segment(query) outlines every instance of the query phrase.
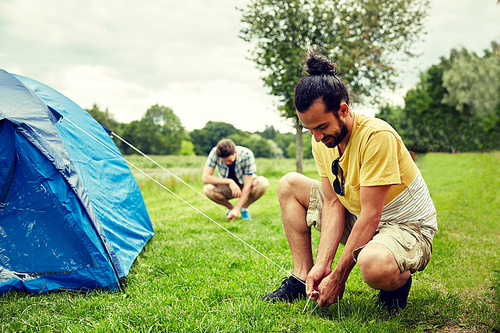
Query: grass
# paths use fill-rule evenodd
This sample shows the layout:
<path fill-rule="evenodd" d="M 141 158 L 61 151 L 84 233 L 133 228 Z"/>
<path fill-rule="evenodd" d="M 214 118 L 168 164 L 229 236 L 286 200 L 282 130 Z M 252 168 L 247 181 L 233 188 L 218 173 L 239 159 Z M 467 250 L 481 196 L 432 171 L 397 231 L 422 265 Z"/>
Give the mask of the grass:
<path fill-rule="evenodd" d="M 270 188 L 263 198 L 251 206 L 252 221 L 237 220 L 232 223 L 224 221 L 225 209 L 215 205 L 142 157 L 128 156 L 129 161 L 151 173 L 170 189 L 206 215 L 201 214 L 144 176 L 137 176 L 156 234 L 134 264 L 128 277 L 128 287 L 124 292 L 116 293 L 99 291 L 88 294 L 57 292 L 35 295 L 14 291 L 0 295 L 0 332 L 34 331 L 39 332 L 407 332 L 500 332 L 500 264 L 499 260 L 500 222 L 500 200 L 497 193 L 500 188 L 500 156 L 493 154 L 430 154 L 418 157 L 418 164 L 428 185 L 438 212 L 439 232 L 435 237 L 433 258 L 425 271 L 415 274 L 407 309 L 392 317 L 374 306 L 376 292 L 363 283 L 359 269 L 355 267 L 347 283 L 344 298 L 339 304 L 310 313 L 313 307 L 310 303 L 307 311 L 302 313 L 306 302 L 272 305 L 261 301 L 261 297 L 277 287 L 286 273 L 218 226 L 214 221 L 257 249 L 287 271 L 293 271 L 291 256 L 281 222 L 276 186 L 282 175 L 295 169 L 295 161 L 257 159 L 258 173 L 269 178 Z M 199 191 L 203 186 L 200 179 L 205 157 L 155 156 L 153 158 Z M 318 179 L 313 160 L 305 160 L 304 174 Z M 313 247 L 317 246 L 319 234 L 313 231 Z"/>

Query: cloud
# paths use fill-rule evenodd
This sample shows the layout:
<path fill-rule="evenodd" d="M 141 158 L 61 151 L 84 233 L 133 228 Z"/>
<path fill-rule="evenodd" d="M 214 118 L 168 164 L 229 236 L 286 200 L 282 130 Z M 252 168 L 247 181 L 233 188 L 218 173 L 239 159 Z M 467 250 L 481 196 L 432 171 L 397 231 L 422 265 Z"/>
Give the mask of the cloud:
<path fill-rule="evenodd" d="M 441 57 L 449 57 L 452 48 L 463 48 L 480 53 L 485 49 L 490 47 L 490 42 L 495 40 L 500 41 L 500 6 L 495 6 L 495 1 L 449 0 L 433 0 L 431 4 L 429 15 L 426 21 L 427 34 L 421 42 L 416 43 L 415 48 L 420 57 L 408 62 L 406 69 L 401 76 L 401 82 L 408 88 L 416 84 L 419 78 L 418 73 L 427 69 L 434 64 L 438 64 Z"/>
<path fill-rule="evenodd" d="M 250 131 L 263 130 L 266 125 L 272 125 L 281 131 L 293 131 L 291 124 L 278 116 L 274 109 L 275 99 L 269 95 L 260 78 L 261 74 L 247 58 L 250 45 L 237 37 L 240 29 L 240 13 L 235 7 L 244 8 L 250 0 L 154 0 L 143 2 L 128 0 L 77 0 L 67 1 L 45 0 L 0 0 L 0 63 L 5 70 L 35 79 L 63 93 L 82 107 L 89 108 L 96 102 L 102 110 L 107 108 L 122 122 L 140 119 L 150 106 L 159 104 L 171 107 L 188 130 L 203 127 L 208 120 L 229 122 L 241 129 Z M 439 56 L 447 56 L 451 48 L 463 46 L 478 51 L 488 47 L 491 40 L 500 38 L 500 6 L 494 6 L 494 1 L 450 0 L 434 0 L 427 24 L 429 32 L 425 41 L 416 45 L 416 50 L 423 56 L 404 65 L 405 70 L 399 78 L 406 90 L 418 81 L 418 72 L 439 61 Z M 404 89 L 396 95 L 387 94 L 389 99 L 401 101 Z M 356 110 L 373 114 L 373 107 L 365 106 Z"/>
<path fill-rule="evenodd" d="M 259 119 L 281 123 L 281 119 L 269 109 L 273 107 L 273 99 L 268 95 L 260 79 L 260 74 L 246 57 L 248 45 L 237 36 L 239 29 L 239 13 L 234 7 L 244 5 L 247 1 L 151 1 L 144 3 L 133 1 L 91 1 L 75 0 L 69 2 L 30 0 L 20 0 L 12 2 L 0 2 L 0 33 L 2 37 L 0 59 L 9 71 L 28 76 L 49 85 L 65 94 L 82 107 L 89 108 L 96 102 L 101 108 L 109 108 L 119 121 L 126 122 L 140 118 L 149 107 L 157 103 L 172 107 L 188 129 L 201 128 L 209 120 L 239 122 L 242 129 L 253 130 L 263 129 L 266 124 Z M 253 114 L 253 119 L 246 116 L 245 112 Z M 283 130 L 290 129 L 287 124 Z"/>
<path fill-rule="evenodd" d="M 108 74 L 124 80 L 134 79 L 144 85 L 154 88 L 179 79 L 188 80 L 192 78 L 225 75 L 220 69 L 224 62 L 224 54 L 244 53 L 243 42 L 237 38 L 238 25 L 239 21 L 233 3 L 228 3 L 211 6 L 202 1 L 150 1 L 140 4 L 135 1 L 90 1 L 76 0 L 64 2 L 49 0 L 21 0 L 10 3 L 2 3 L 2 22 L 3 48 L 33 71 L 44 76 L 46 72 L 64 70 L 71 66 L 96 65 L 109 67 Z"/>

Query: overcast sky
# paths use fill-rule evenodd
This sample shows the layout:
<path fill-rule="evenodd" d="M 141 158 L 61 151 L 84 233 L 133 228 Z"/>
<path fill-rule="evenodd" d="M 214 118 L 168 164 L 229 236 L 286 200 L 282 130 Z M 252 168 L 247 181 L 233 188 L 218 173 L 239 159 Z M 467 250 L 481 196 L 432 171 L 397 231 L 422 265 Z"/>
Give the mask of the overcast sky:
<path fill-rule="evenodd" d="M 238 38 L 241 14 L 235 7 L 244 8 L 250 0 L 152 0 L 148 1 L 122 0 L 0 0 L 0 68 L 35 79 L 61 92 L 83 108 L 91 108 L 95 102 L 102 110 L 108 108 L 118 121 L 127 122 L 140 119 L 148 108 L 155 104 L 170 106 L 188 131 L 201 128 L 210 120 L 232 123 L 236 128 L 249 131 L 262 131 L 268 124 L 283 132 L 292 131 L 291 125 L 275 113 L 274 100 L 268 93 L 253 62 L 247 60 L 250 45 Z M 402 102 L 401 94 L 417 82 L 419 71 L 439 62 L 439 57 L 448 56 L 451 49 L 461 47 L 480 53 L 494 40 L 500 41 L 500 5 L 495 5 L 498 0 L 431 0 L 432 5 L 426 25 L 428 33 L 424 41 L 416 46 L 422 57 L 409 63 L 400 79 L 403 90 L 392 97 L 395 102 Z M 374 114 L 369 108 L 357 108 L 365 114 Z"/>

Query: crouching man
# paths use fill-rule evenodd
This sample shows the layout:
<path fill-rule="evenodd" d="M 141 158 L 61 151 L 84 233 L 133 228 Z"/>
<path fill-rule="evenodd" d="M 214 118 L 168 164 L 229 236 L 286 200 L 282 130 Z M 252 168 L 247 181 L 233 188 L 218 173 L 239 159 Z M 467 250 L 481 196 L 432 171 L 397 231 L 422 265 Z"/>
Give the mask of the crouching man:
<path fill-rule="evenodd" d="M 215 202 L 228 208 L 226 219 L 234 221 L 237 217 L 240 212 L 243 220 L 252 220 L 251 216 L 249 212 L 248 207 L 265 193 L 269 185 L 268 181 L 265 177 L 256 175 L 256 167 L 253 153 L 250 149 L 235 145 L 233 141 L 229 139 L 222 139 L 210 152 L 203 171 L 202 180 L 205 185 L 203 190 L 206 196 Z M 229 200 L 237 197 L 239 199 L 234 206 Z M 213 175 L 216 167 L 219 167 L 219 177 Z"/>
<path fill-rule="evenodd" d="M 425 268 L 431 258 L 433 236 L 437 229 L 436 212 L 425 182 L 400 137 L 393 128 L 382 120 L 355 113 L 349 109 L 349 98 L 345 85 L 337 76 L 335 65 L 327 57 L 312 53 L 306 63 L 307 75 L 299 81 L 295 91 L 295 105 L 300 123 L 313 134 L 312 147 L 321 182 L 310 179 L 298 173 L 287 174 L 280 181 L 278 193 L 284 227 L 293 258 L 294 274 L 284 281 L 278 289 L 263 298 L 269 301 L 285 300 L 290 302 L 299 297 L 310 297 L 318 302 L 320 307 L 326 307 L 342 299 L 347 279 L 354 266 L 358 264 L 364 280 L 370 287 L 379 291 L 378 304 L 390 311 L 406 306 L 412 279 L 411 274 Z M 321 231 L 316 263 L 313 262 L 311 243 L 311 227 Z M 340 242 L 344 248 L 336 266 L 331 267 Z"/>

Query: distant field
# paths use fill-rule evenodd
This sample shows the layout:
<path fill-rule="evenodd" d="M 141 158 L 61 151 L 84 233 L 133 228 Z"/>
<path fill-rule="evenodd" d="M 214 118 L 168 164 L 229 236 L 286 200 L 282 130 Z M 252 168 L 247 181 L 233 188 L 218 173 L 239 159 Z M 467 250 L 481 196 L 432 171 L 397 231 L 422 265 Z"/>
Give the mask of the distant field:
<path fill-rule="evenodd" d="M 438 212 L 439 232 L 435 237 L 433 258 L 426 270 L 415 274 L 407 308 L 393 317 L 375 307 L 376 292 L 365 284 L 356 266 L 348 281 L 344 298 L 339 304 L 310 313 L 312 305 L 303 313 L 305 302 L 272 305 L 261 301 L 261 297 L 277 288 L 287 274 L 275 265 L 293 271 L 291 256 L 283 230 L 277 196 L 278 181 L 282 175 L 295 169 L 295 160 L 257 159 L 258 173 L 269 178 L 270 187 L 265 196 L 251 207 L 252 221 L 237 220 L 231 223 L 224 219 L 225 211 L 154 164 L 139 156 L 126 156 L 129 161 L 151 175 L 179 196 L 181 200 L 132 168 L 142 191 L 156 234 L 134 264 L 129 275 L 127 289 L 122 293 L 100 292 L 82 294 L 65 292 L 31 295 L 21 292 L 10 292 L 0 296 L 0 332 L 36 331 L 47 332 L 333 332 L 500 332 L 500 257 L 500 156 L 496 154 L 429 154 L 417 157 L 417 162 L 428 185 Z M 200 193 L 203 186 L 200 177 L 206 157 L 166 156 L 151 157 Z M 304 174 L 318 179 L 313 160 L 304 160 Z M 213 222 L 219 224 L 271 259 L 276 265 L 270 262 Z M 320 234 L 313 232 L 313 247 L 317 246 Z"/>

